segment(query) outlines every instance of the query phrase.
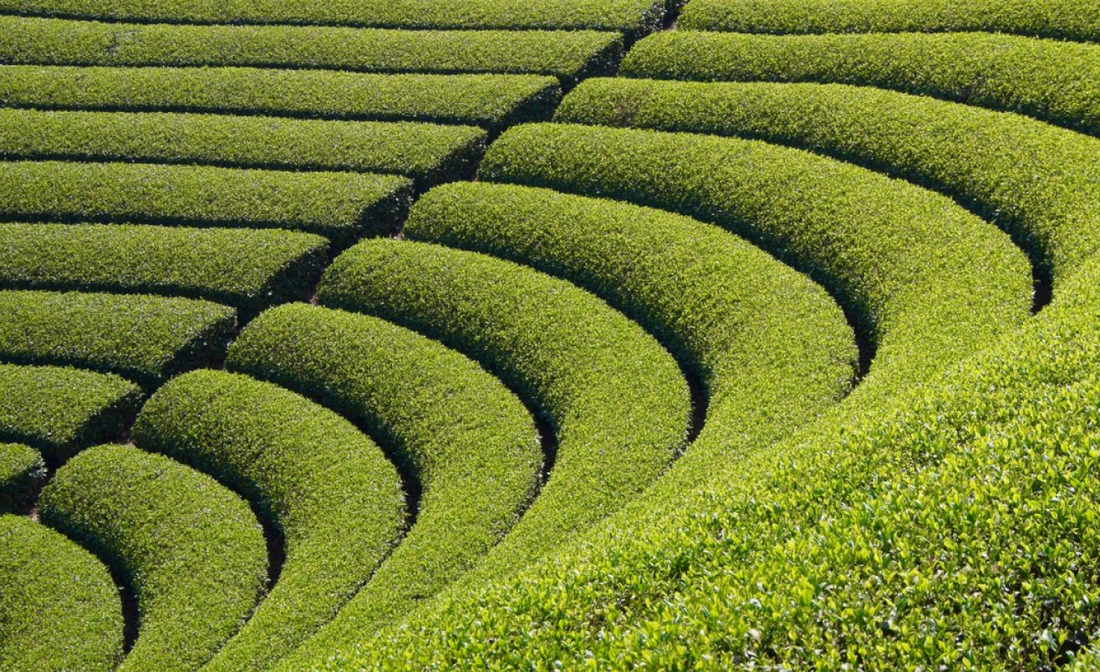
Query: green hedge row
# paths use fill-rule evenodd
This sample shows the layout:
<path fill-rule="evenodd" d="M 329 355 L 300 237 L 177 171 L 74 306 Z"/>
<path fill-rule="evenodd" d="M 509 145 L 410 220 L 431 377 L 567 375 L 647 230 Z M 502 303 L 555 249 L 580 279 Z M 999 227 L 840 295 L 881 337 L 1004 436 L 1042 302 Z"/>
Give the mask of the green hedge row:
<path fill-rule="evenodd" d="M 246 68 L 135 68 L 40 66 L 7 66 L 0 69 L 0 102 L 9 107 L 127 111 L 164 111 L 222 113 L 375 121 L 414 121 L 474 125 L 496 130 L 512 124 L 549 118 L 561 95 L 557 78 L 534 75 L 462 74 L 377 74 L 313 70 L 285 70 Z"/>
<path fill-rule="evenodd" d="M 281 535 L 287 555 L 274 587 L 244 625 L 203 669 L 263 670 L 296 647 L 315 630 L 326 624 L 372 575 L 400 537 L 404 520 L 404 497 L 399 476 L 377 446 L 343 418 L 290 391 L 240 375 L 216 371 L 198 371 L 173 379 L 149 399 L 133 427 L 132 438 L 145 449 L 160 452 L 211 475 L 249 500 Z"/>
<path fill-rule="evenodd" d="M 323 653 L 335 642 L 359 632 L 373 631 L 384 623 L 397 618 L 468 570 L 512 527 L 535 493 L 543 460 L 533 419 L 515 396 L 472 361 L 434 341 L 377 318 L 294 303 L 267 311 L 245 328 L 229 352 L 228 367 L 302 392 L 351 418 L 376 437 L 420 488 L 415 525 L 369 582 L 303 650 Z"/>
<path fill-rule="evenodd" d="M 240 66 L 331 69 L 362 72 L 539 74 L 556 76 L 571 85 L 589 76 L 612 74 L 623 54 L 622 37 L 615 33 L 586 31 L 384 30 L 327 27 L 212 25 L 123 24 L 0 15 L 0 63 L 36 65 L 185 66 Z"/>
<path fill-rule="evenodd" d="M 5 401 L 0 406 L 0 440 L 24 443 L 37 448 L 51 464 L 62 461 L 81 448 L 119 437 L 136 412 L 142 393 L 138 386 L 119 377 L 71 368 L 0 364 L 0 397 Z"/>
<path fill-rule="evenodd" d="M 800 151 L 753 141 L 685 134 L 551 124 L 526 126 L 510 130 L 490 150 L 479 174 L 485 179 L 545 186 L 569 192 L 607 196 L 667 209 L 720 225 L 746 237 L 813 277 L 837 297 L 860 333 L 877 349 L 870 376 L 898 382 L 922 376 L 1027 317 L 1032 298 L 1031 271 L 1026 258 L 1007 236 L 940 195 L 860 168 Z M 561 113 L 565 119 L 590 114 L 584 91 Z"/>
<path fill-rule="evenodd" d="M 985 31 L 1089 41 L 1100 41 L 1100 8 L 1095 3 L 1077 0 L 901 0 L 692 0 L 684 9 L 679 22 L 681 28 L 691 30 L 716 30 L 750 33 L 813 33 Z M 8 0 L 22 5 L 20 0 Z"/>
<path fill-rule="evenodd" d="M 444 669 L 477 660 L 479 669 L 551 668 L 572 669 L 964 669 L 1003 670 L 1072 669 L 1072 654 L 1100 628 L 1100 582 L 1097 490 L 1100 390 L 1095 368 L 1100 358 L 1100 258 L 1093 257 L 1074 277 L 1062 279 L 1053 304 L 1025 327 L 993 342 L 995 347 L 923 387 L 832 415 L 795 439 L 731 462 L 704 486 L 693 491 L 667 490 L 613 519 L 596 534 L 505 583 L 456 596 L 397 629 L 363 635 L 316 663 L 318 669 Z"/>
<path fill-rule="evenodd" d="M 864 87 L 806 84 L 704 84 L 623 80 L 595 80 L 564 104 L 558 118 L 597 124 L 625 124 L 678 131 L 749 136 L 806 148 L 926 185 L 955 197 L 1011 233 L 1037 262 L 1043 274 L 1064 275 L 1100 247 L 1100 192 L 1094 176 L 1100 173 L 1100 140 L 1011 114 L 991 112 L 962 105 Z"/>
<path fill-rule="evenodd" d="M 1023 114 L 1094 135 L 1100 135 L 1100 103 L 1093 92 L 1100 83 L 1100 46 L 1006 35 L 978 33 L 766 36 L 685 31 L 656 34 L 636 44 L 624 62 L 619 75 L 643 78 L 714 81 L 769 81 L 835 83 L 873 86 Z"/>
<path fill-rule="evenodd" d="M 222 305 L 190 299 L 96 293 L 0 290 L 0 314 L 5 318 L 0 324 L 0 361 L 20 364 L 69 365 L 126 376 L 147 387 L 154 387 L 178 372 L 219 360 L 236 325 L 235 311 Z"/>
<path fill-rule="evenodd" d="M 106 568 L 92 555 L 56 532 L 25 517 L 0 514 L 0 615 L 0 659 L 6 672 L 112 672 L 123 656 L 123 614 L 118 592 Z"/>
<path fill-rule="evenodd" d="M 262 597 L 268 560 L 262 529 L 246 503 L 212 479 L 163 456 L 147 453 L 131 446 L 105 445 L 84 450 L 58 470 L 39 498 L 41 520 L 90 548 L 119 573 L 134 591 L 141 620 L 137 640 L 119 669 L 123 672 L 197 670 L 234 634 Z"/>
<path fill-rule="evenodd" d="M 568 537 L 603 518 L 643 490 L 682 451 L 692 412 L 688 387 L 674 359 L 648 333 L 592 295 L 567 283 L 504 260 L 429 244 L 378 238 L 360 243 L 339 256 L 323 277 L 317 298 L 322 305 L 373 314 L 425 333 L 476 359 L 513 388 L 550 424 L 559 444 L 548 483 L 517 525 L 486 557 L 477 570 L 483 575 L 509 570 L 555 547 Z"/>
<path fill-rule="evenodd" d="M 0 443 L 0 512 L 23 512 L 31 506 L 39 485 L 45 480 L 46 468 L 41 455 L 37 450 L 23 444 L 7 443 Z"/>
<path fill-rule="evenodd" d="M 427 3 L 420 0 L 331 0 L 324 2 L 304 0 L 0 0 L 0 10 L 17 14 L 176 23 L 317 24 L 399 28 L 526 29 L 596 29 L 638 34 L 648 32 L 660 26 L 665 14 L 665 0 L 437 0 Z"/>
<path fill-rule="evenodd" d="M 291 231 L 239 229 L 202 229 L 133 225 L 78 225 L 13 223 L 0 225 L 0 286 L 10 288 L 99 290 L 174 294 L 223 302 L 252 313 L 271 304 L 304 298 L 327 258 L 328 244 L 323 237 Z"/>
<path fill-rule="evenodd" d="M 0 162 L 0 217 L 33 221 L 42 220 L 151 223 L 155 224 L 297 229 L 324 235 L 343 245 L 364 233 L 386 232 L 405 214 L 412 183 L 401 177 L 345 173 L 299 173 L 200 166 L 175 166 L 118 163 L 94 164 L 42 161 L 38 162 Z"/>
<path fill-rule="evenodd" d="M 679 215 L 617 202 L 573 196 L 542 189 L 482 183 L 442 185 L 417 201 L 403 230 L 408 238 L 500 256 L 567 279 L 600 296 L 656 336 L 700 379 L 707 399 L 705 426 L 673 469 L 684 470 L 688 462 L 706 470 L 732 453 L 750 449 L 744 440 L 751 435 L 754 444 L 779 436 L 805 424 L 848 392 L 855 373 L 856 351 L 852 332 L 839 308 L 818 285 L 753 246 L 719 229 Z"/>
<path fill-rule="evenodd" d="M 423 185 L 470 176 L 483 152 L 486 133 L 478 128 L 414 123 L 359 122 L 227 116 L 198 114 L 55 111 L 0 109 L 0 156 L 9 159 L 50 159 L 198 164 L 281 169 L 393 173 L 414 177 Z"/>

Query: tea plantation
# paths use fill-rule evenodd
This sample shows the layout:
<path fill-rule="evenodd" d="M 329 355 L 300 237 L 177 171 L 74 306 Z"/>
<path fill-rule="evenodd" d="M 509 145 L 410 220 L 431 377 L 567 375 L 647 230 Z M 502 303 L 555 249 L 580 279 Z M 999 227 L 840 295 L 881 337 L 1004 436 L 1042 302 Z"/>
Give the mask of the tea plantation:
<path fill-rule="evenodd" d="M 0 672 L 256 672 L 413 670 L 1100 671 L 1100 0 L 0 0 Z"/>

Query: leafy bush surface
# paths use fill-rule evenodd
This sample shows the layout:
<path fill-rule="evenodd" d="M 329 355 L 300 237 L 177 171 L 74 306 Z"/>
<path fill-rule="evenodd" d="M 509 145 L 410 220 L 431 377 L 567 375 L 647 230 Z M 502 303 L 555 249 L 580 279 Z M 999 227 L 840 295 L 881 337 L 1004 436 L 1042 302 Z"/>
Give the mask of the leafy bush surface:
<path fill-rule="evenodd" d="M 46 470 L 42 457 L 37 450 L 22 444 L 0 443 L 0 511 L 9 512 L 19 512 L 32 505 L 39 485 L 45 478 Z"/>

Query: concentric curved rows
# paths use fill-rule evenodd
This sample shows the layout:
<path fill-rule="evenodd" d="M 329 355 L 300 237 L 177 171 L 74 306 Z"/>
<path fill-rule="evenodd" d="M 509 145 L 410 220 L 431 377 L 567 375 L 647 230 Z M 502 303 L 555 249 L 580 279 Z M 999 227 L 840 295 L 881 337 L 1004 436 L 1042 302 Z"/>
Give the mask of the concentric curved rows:
<path fill-rule="evenodd" d="M 1100 2 L 696 0 L 676 0 L 361 2 L 0 0 L 0 219 L 0 322 L 0 504 L 18 517 L 0 518 L 0 569 L 18 585 L 16 601 L 1 602 L 0 654 L 18 668 L 234 670 L 515 668 L 1054 669 L 1074 663 L 1100 628 L 1096 516 L 1096 363 L 1100 363 L 1095 89 Z M 83 580 L 57 631 L 37 631 L 69 598 L 59 574 Z"/>

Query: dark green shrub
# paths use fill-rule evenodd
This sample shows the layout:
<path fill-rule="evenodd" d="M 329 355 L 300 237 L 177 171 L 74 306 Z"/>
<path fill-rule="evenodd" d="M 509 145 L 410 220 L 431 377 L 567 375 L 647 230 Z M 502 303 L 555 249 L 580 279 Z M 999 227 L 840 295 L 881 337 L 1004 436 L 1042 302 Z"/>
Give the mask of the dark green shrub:
<path fill-rule="evenodd" d="M 46 468 L 41 455 L 37 450 L 22 444 L 0 443 L 0 512 L 23 512 L 31 506 L 39 485 L 45 480 Z"/>
<path fill-rule="evenodd" d="M 268 560 L 262 530 L 246 503 L 210 478 L 163 456 L 147 453 L 131 446 L 107 445 L 85 450 L 58 470 L 39 498 L 42 521 L 79 541 L 106 561 L 133 589 L 140 616 L 139 637 L 120 668 L 124 672 L 198 670 L 237 630 L 262 597 Z"/>

